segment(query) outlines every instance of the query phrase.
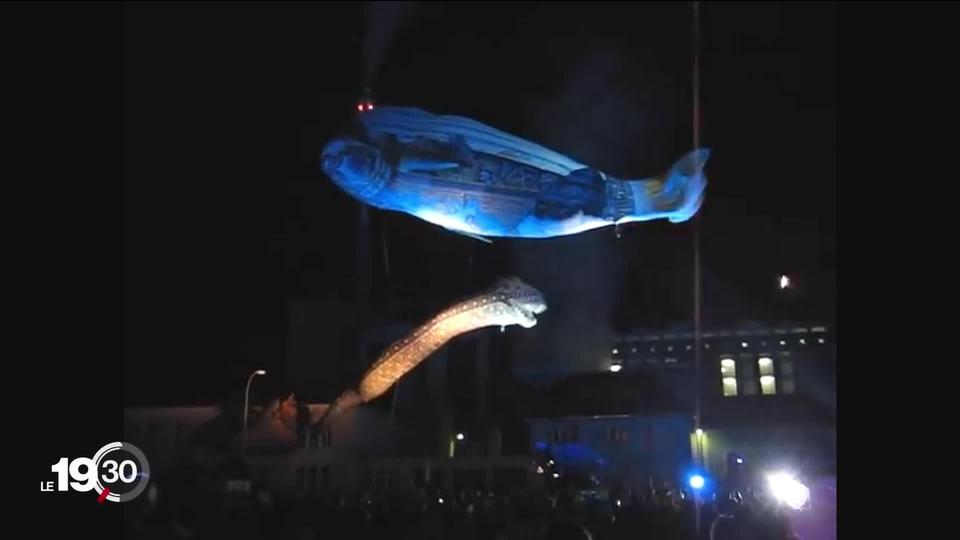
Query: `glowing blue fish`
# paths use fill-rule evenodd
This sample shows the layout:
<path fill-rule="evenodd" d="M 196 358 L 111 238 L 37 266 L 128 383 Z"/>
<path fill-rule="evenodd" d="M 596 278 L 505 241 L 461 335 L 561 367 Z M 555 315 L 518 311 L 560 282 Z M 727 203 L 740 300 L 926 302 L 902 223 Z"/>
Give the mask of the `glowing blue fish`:
<path fill-rule="evenodd" d="M 376 208 L 407 213 L 455 232 L 480 239 L 488 237 L 543 238 L 568 235 L 611 225 L 657 219 L 681 222 L 690 219 L 701 206 L 707 179 L 702 171 L 710 150 L 698 149 L 678 160 L 666 173 L 648 179 L 620 180 L 537 144 L 463 117 L 435 115 L 415 108 L 380 107 L 358 116 L 352 133 L 332 139 L 323 150 L 322 168 L 347 193 Z"/>

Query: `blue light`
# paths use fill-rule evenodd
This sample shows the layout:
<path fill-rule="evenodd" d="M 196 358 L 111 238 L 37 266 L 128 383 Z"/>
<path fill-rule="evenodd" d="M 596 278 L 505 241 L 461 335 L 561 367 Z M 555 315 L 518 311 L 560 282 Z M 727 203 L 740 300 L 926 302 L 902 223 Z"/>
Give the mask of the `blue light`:
<path fill-rule="evenodd" d="M 693 474 L 689 479 L 689 484 L 693 489 L 698 490 L 704 487 L 705 481 L 704 476 L 697 474 Z"/>

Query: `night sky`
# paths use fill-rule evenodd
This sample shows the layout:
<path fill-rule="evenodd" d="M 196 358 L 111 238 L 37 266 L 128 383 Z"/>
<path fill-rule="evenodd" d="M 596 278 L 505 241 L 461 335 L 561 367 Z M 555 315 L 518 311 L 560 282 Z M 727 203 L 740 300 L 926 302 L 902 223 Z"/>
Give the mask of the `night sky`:
<path fill-rule="evenodd" d="M 378 102 L 467 116 L 539 142 L 621 178 L 658 174 L 692 147 L 691 3 L 427 4 L 369 7 L 359 3 L 223 3 L 126 4 L 124 34 L 124 367 L 128 404 L 214 400 L 239 386 L 255 366 L 283 373 L 288 298 L 351 299 L 355 287 L 358 203 L 339 191 L 317 168 L 320 148 L 351 116 L 365 78 L 371 78 Z M 836 308 L 836 14 L 830 3 L 709 3 L 701 6 L 702 47 L 701 72 L 702 144 L 712 149 L 706 202 L 699 216 L 706 324 L 735 324 L 748 319 L 834 320 Z M 615 330 L 682 323 L 692 318 L 693 224 L 648 223 L 625 226 L 619 240 L 611 229 L 550 241 L 497 240 L 492 246 L 454 235 L 411 217 L 372 210 L 369 216 L 371 300 L 375 306 L 411 306 L 404 316 L 415 319 L 491 283 L 498 275 L 517 274 L 543 291 L 552 307 L 520 348 L 527 362 L 556 362 L 582 367 Z M 779 273 L 791 274 L 801 288 L 788 298 L 777 294 L 774 281 Z"/>

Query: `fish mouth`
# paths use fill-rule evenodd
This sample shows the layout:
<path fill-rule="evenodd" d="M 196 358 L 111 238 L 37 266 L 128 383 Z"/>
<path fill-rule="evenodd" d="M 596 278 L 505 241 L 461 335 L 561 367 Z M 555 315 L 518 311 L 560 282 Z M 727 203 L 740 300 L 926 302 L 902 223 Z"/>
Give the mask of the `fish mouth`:
<path fill-rule="evenodd" d="M 533 305 L 515 305 L 519 318 L 518 324 L 525 328 L 531 328 L 536 325 L 538 321 L 536 315 L 542 313 L 546 310 L 546 306 L 543 304 L 535 304 Z"/>

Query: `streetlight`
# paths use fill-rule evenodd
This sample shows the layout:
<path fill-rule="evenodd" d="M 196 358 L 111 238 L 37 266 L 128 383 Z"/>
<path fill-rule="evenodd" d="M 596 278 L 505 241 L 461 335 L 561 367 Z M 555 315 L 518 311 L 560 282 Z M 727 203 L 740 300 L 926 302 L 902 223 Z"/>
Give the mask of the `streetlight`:
<path fill-rule="evenodd" d="M 785 275 L 781 275 L 779 278 L 779 288 L 782 290 L 786 289 L 790 287 L 791 283 L 789 276 Z"/>
<path fill-rule="evenodd" d="M 249 376 L 246 386 L 244 404 L 243 426 L 242 437 L 242 451 L 244 455 L 246 454 L 247 440 L 247 428 L 249 405 L 248 407 L 250 387 L 254 377 L 260 375 L 266 375 L 266 371 L 262 369 L 258 369 Z"/>

